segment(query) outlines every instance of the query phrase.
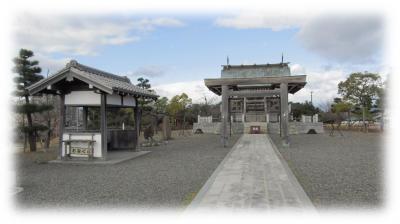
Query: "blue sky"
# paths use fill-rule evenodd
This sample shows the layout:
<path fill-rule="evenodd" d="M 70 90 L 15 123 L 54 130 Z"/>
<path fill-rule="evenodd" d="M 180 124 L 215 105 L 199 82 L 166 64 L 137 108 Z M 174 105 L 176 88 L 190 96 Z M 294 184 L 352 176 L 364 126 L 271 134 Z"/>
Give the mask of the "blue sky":
<path fill-rule="evenodd" d="M 222 64 L 226 64 L 226 56 L 230 57 L 230 64 L 279 63 L 283 52 L 284 60 L 291 63 L 292 74 L 308 74 L 308 86 L 290 99 L 294 101 L 303 101 L 308 99 L 310 90 L 314 92 L 314 100 L 319 103 L 324 103 L 336 95 L 337 83 L 353 71 L 372 71 L 387 74 L 389 67 L 384 63 L 382 45 L 384 34 L 380 17 L 374 16 L 348 16 L 344 15 L 303 17 L 273 16 L 266 14 L 255 14 L 243 13 L 234 15 L 179 16 L 169 15 L 101 15 L 89 16 L 77 15 L 71 16 L 31 15 L 15 18 L 16 28 L 14 33 L 16 41 L 16 49 L 23 47 L 34 50 L 45 74 L 49 68 L 51 74 L 62 68 L 68 60 L 75 59 L 81 63 L 120 75 L 128 75 L 134 83 L 138 77 L 143 76 L 149 79 L 158 93 L 162 96 L 170 97 L 181 92 L 187 92 L 193 100 L 199 102 L 205 97 L 218 99 L 201 84 L 204 78 L 219 77 Z"/>
<path fill-rule="evenodd" d="M 77 55 L 73 57 L 80 62 L 120 74 L 126 74 L 138 68 L 148 66 L 158 66 L 164 68 L 165 74 L 154 79 L 153 84 L 160 84 L 166 82 L 189 81 L 195 79 L 202 79 L 206 75 L 213 77 L 219 77 L 221 65 L 226 63 L 226 57 L 230 56 L 230 64 L 255 63 L 279 63 L 283 52 L 285 61 L 296 61 L 296 63 L 311 64 L 320 59 L 302 48 L 294 37 L 298 29 L 294 28 L 277 32 L 267 29 L 261 29 L 243 30 L 221 27 L 214 24 L 214 18 L 198 18 L 177 18 L 181 21 L 185 21 L 182 27 L 163 27 L 143 35 L 140 41 L 117 46 L 112 45 L 99 48 L 96 56 Z M 72 56 L 69 54 L 53 54 L 59 58 Z"/>

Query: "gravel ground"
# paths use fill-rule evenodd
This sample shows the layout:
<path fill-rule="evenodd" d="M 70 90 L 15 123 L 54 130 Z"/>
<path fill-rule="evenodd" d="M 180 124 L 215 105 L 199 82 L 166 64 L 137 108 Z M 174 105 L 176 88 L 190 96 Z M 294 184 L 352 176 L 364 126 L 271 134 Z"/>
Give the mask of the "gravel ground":
<path fill-rule="evenodd" d="M 296 177 L 314 204 L 318 208 L 378 208 L 382 204 L 383 176 L 382 162 L 383 156 L 383 135 L 379 133 L 367 133 L 344 131 L 344 137 L 341 137 L 335 133 L 335 137 L 330 137 L 328 133 L 311 135 L 304 134 L 291 136 L 291 143 L 290 148 L 283 148 L 280 143 L 279 135 L 271 135 L 271 137 Z"/>
<path fill-rule="evenodd" d="M 153 208 L 184 208 L 201 188 L 240 136 L 235 136 L 230 139 L 229 147 L 223 149 L 220 145 L 220 139 L 218 135 L 205 134 L 177 138 L 162 146 L 142 149 L 152 151 L 151 153 L 116 165 L 104 166 L 91 166 L 37 163 L 22 154 L 16 155 L 17 185 L 25 190 L 16 195 L 16 206 L 21 207 L 93 207 L 118 207 Z"/>

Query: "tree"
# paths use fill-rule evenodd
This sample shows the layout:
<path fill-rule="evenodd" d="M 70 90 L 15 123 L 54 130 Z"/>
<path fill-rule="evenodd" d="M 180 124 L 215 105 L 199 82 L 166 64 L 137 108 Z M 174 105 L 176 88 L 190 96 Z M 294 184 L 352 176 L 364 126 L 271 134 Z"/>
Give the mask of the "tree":
<path fill-rule="evenodd" d="M 163 97 L 159 99 L 154 103 L 154 109 L 156 113 L 166 113 L 167 111 L 168 102 L 168 98 L 167 97 Z"/>
<path fill-rule="evenodd" d="M 135 85 L 143 89 L 147 90 L 151 92 L 155 92 L 151 89 L 151 85 L 149 80 L 142 77 L 141 77 L 137 79 L 138 83 Z M 147 99 L 147 100 L 142 98 L 142 99 L 139 100 L 139 104 L 140 104 L 143 110 L 151 110 L 151 107 L 147 107 L 149 106 L 147 105 L 153 101 L 151 99 Z"/>
<path fill-rule="evenodd" d="M 332 104 L 334 104 L 329 100 L 326 101 L 321 103 L 318 106 L 322 112 L 330 112 L 332 108 Z"/>
<path fill-rule="evenodd" d="M 342 113 L 346 113 L 347 115 L 348 127 L 350 127 L 351 122 L 350 120 L 351 112 L 353 108 L 353 105 L 349 102 L 342 101 L 342 99 L 340 98 L 334 98 L 334 102 L 331 106 L 331 111 L 334 113 L 338 113 L 336 114 Z"/>
<path fill-rule="evenodd" d="M 383 111 L 385 107 L 386 95 L 385 88 L 387 85 L 386 80 L 382 85 L 382 87 L 378 93 L 378 98 L 376 99 L 374 107 L 378 108 Z"/>
<path fill-rule="evenodd" d="M 167 107 L 167 111 L 169 115 L 170 115 L 176 119 L 179 117 L 182 117 L 183 119 L 183 123 L 185 123 L 185 111 L 192 103 L 192 99 L 188 97 L 188 95 L 184 93 L 180 94 L 182 95 L 177 95 L 173 97 Z"/>
<path fill-rule="evenodd" d="M 304 115 L 311 116 L 320 112 L 319 108 L 312 106 L 314 105 L 310 103 L 312 102 L 305 101 L 305 103 L 291 103 L 291 110 L 294 118 L 299 119 L 300 119 L 301 115 Z"/>
<path fill-rule="evenodd" d="M 342 95 L 344 100 L 353 103 L 353 104 L 361 107 L 363 121 L 364 131 L 367 131 L 366 116 L 366 110 L 369 110 L 374 102 L 378 99 L 379 94 L 382 90 L 382 85 L 380 76 L 377 74 L 365 72 L 363 73 L 357 72 L 359 73 L 352 73 L 345 81 L 341 81 L 338 85 L 338 93 Z"/>
<path fill-rule="evenodd" d="M 34 52 L 24 49 L 20 49 L 18 57 L 14 58 L 13 61 L 15 65 L 12 71 L 18 74 L 14 79 L 16 86 L 16 91 L 13 93 L 17 96 L 25 99 L 25 104 L 15 106 L 15 111 L 18 113 L 25 114 L 28 122 L 27 126 L 23 125 L 20 128 L 20 130 L 28 135 L 29 143 L 30 147 L 30 151 L 36 151 L 36 137 L 38 131 L 42 131 L 47 129 L 46 125 L 38 124 L 34 124 L 32 117 L 34 113 L 41 113 L 52 109 L 53 107 L 51 105 L 43 104 L 37 104 L 30 102 L 30 97 L 28 92 L 26 88 L 36 82 L 44 78 L 39 73 L 41 72 L 41 68 L 38 66 L 39 62 L 35 60 L 30 60 L 30 58 L 34 56 Z"/>
<path fill-rule="evenodd" d="M 136 85 L 143 89 L 149 89 L 151 88 L 151 84 L 150 84 L 148 79 L 145 79 L 142 77 L 138 78 L 137 81 L 140 82 Z"/>

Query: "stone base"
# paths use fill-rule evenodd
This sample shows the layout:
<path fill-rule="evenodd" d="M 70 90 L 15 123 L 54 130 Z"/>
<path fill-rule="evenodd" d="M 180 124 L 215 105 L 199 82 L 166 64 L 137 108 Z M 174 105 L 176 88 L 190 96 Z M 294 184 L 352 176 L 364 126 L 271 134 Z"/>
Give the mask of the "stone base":
<path fill-rule="evenodd" d="M 282 139 L 281 142 L 282 146 L 286 148 L 289 148 L 290 146 L 290 142 L 288 140 L 284 139 Z"/>
<path fill-rule="evenodd" d="M 246 123 L 238 122 L 232 122 L 232 134 L 241 134 L 246 133 L 248 134 L 250 130 L 250 126 L 260 126 L 262 133 L 266 133 L 279 134 L 280 132 L 280 123 L 278 122 L 273 123 L 259 122 L 244 122 Z M 289 122 L 289 135 L 300 134 L 305 134 L 312 129 L 314 129 L 316 133 L 324 133 L 323 124 L 322 122 L 313 123 L 293 122 Z M 203 122 L 205 123 L 193 123 L 193 131 L 194 133 L 197 129 L 201 129 L 205 133 L 220 134 L 221 122 L 215 122 L 209 123 Z M 228 124 L 228 131 L 229 129 L 229 122 Z"/>
<path fill-rule="evenodd" d="M 195 133 L 197 129 L 201 129 L 203 133 L 220 134 L 221 124 L 221 122 L 215 122 L 209 123 L 203 122 L 205 123 L 193 123 L 193 133 Z M 233 122 L 232 125 L 232 134 L 243 134 L 244 128 L 244 124 L 240 122 Z M 228 135 L 230 131 L 230 125 L 228 122 Z"/>
<path fill-rule="evenodd" d="M 306 134 L 312 129 L 314 129 L 316 133 L 324 133 L 323 124 L 322 122 L 314 123 L 310 123 L 304 122 L 306 123 L 300 122 L 289 122 L 289 135 L 302 134 Z M 280 123 L 268 123 L 268 133 L 277 134 L 281 133 L 280 132 Z"/>
<path fill-rule="evenodd" d="M 250 134 L 250 127 L 253 126 L 259 126 L 260 128 L 260 133 L 265 134 L 267 134 L 267 123 L 265 122 L 245 122 L 244 125 L 244 133 L 246 134 Z"/>

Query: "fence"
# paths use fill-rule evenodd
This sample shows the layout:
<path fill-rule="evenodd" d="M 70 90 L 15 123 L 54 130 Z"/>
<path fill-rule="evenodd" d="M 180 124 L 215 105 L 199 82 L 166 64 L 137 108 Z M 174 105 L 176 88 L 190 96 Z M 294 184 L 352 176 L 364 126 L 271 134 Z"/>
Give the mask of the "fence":
<path fill-rule="evenodd" d="M 213 120 L 212 116 L 209 116 L 203 117 L 199 115 L 198 114 L 198 118 L 197 122 L 200 123 L 212 123 L 213 121 Z"/>
<path fill-rule="evenodd" d="M 301 117 L 303 118 L 301 119 L 303 123 L 318 123 L 319 121 L 319 119 L 318 114 L 315 114 L 311 116 L 307 116 L 303 115 Z"/>

